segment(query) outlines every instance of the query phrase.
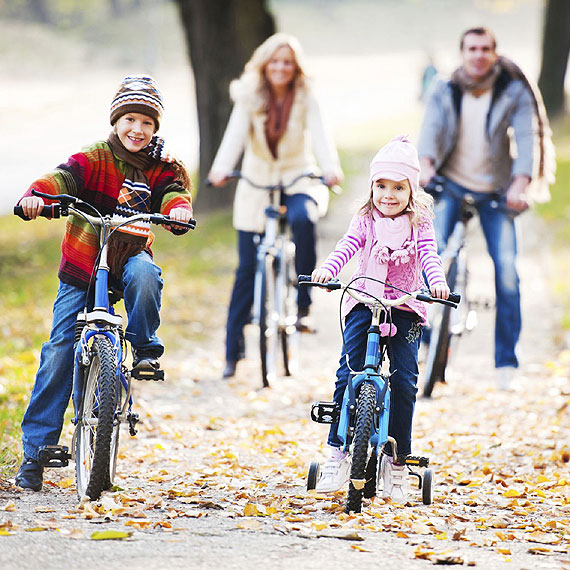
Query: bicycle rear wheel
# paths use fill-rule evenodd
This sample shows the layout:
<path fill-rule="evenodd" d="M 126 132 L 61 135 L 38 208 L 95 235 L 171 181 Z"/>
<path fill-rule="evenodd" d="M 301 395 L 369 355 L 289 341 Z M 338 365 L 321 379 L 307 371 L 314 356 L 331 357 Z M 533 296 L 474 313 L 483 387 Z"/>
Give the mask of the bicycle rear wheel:
<path fill-rule="evenodd" d="M 276 358 L 279 339 L 278 322 L 275 304 L 275 273 L 273 264 L 274 258 L 268 254 L 258 268 L 258 275 L 255 277 L 258 284 L 257 290 L 259 295 L 259 343 L 261 363 L 262 381 L 264 387 L 268 387 L 275 376 Z"/>
<path fill-rule="evenodd" d="M 432 316 L 431 331 L 424 370 L 424 386 L 423 395 L 426 397 L 431 397 L 436 381 L 445 382 L 445 371 L 448 361 L 451 335 L 450 326 L 451 308 L 446 305 L 437 304 L 434 308 L 434 312 Z M 451 261 L 447 274 L 447 283 L 451 290 L 454 290 L 455 285 L 457 278 L 457 259 Z"/>
<path fill-rule="evenodd" d="M 80 498 L 86 496 L 93 500 L 99 499 L 102 491 L 110 487 L 111 479 L 110 461 L 111 457 L 111 441 L 113 437 L 114 427 L 116 380 L 116 358 L 111 341 L 107 337 L 99 336 L 94 339 L 92 346 L 91 362 L 86 369 L 84 389 L 75 441 L 75 451 L 77 486 L 77 491 Z M 118 446 L 118 426 L 117 424 L 115 445 Z"/>
<path fill-rule="evenodd" d="M 374 417 L 374 409 L 376 401 L 376 390 L 374 385 L 370 383 L 363 383 L 361 386 L 357 403 L 355 432 L 353 442 L 353 450 L 352 463 L 346 509 L 346 513 L 355 512 L 361 512 L 361 506 L 366 480 L 366 468 L 369 457 L 372 452 L 372 448 L 370 444 L 370 438 Z"/>

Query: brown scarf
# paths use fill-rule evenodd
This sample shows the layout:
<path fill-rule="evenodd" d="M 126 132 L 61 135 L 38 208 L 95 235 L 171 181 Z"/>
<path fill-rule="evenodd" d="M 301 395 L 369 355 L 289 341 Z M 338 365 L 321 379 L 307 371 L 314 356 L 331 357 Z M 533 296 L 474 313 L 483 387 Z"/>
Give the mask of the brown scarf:
<path fill-rule="evenodd" d="M 493 87 L 498 76 L 504 70 L 514 79 L 522 81 L 532 95 L 537 118 L 539 146 L 539 160 L 537 176 L 536 195 L 537 201 L 547 201 L 549 197 L 548 185 L 554 182 L 555 161 L 554 150 L 551 139 L 551 131 L 547 114 L 540 91 L 535 83 L 529 79 L 519 66 L 511 60 L 503 56 L 499 56 L 496 63 L 485 77 L 477 81 L 469 77 L 462 66 L 456 69 L 451 76 L 452 81 L 458 84 L 462 90 L 468 91 L 489 89 Z"/>
<path fill-rule="evenodd" d="M 272 90 L 269 88 L 269 100 L 267 118 L 265 125 L 265 134 L 268 146 L 274 158 L 278 158 L 277 147 L 278 143 L 286 130 L 295 94 L 295 89 L 293 84 L 287 91 L 283 100 L 281 103 L 278 102 Z"/>

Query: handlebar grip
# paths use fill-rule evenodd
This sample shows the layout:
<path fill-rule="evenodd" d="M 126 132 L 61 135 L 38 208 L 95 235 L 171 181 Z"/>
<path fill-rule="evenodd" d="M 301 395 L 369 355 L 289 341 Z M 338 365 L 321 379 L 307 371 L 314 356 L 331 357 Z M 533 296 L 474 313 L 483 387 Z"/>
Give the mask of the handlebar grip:
<path fill-rule="evenodd" d="M 311 286 L 324 288 L 328 290 L 334 290 L 342 288 L 342 283 L 335 281 L 329 281 L 328 283 L 324 283 L 312 282 L 310 275 L 298 275 L 298 284 L 301 285 Z"/>
<path fill-rule="evenodd" d="M 150 215 L 150 221 L 155 224 L 159 225 L 164 224 L 171 226 L 174 228 L 177 226 L 192 229 L 194 229 L 196 225 L 196 220 L 192 218 L 187 222 L 178 221 L 170 219 L 168 216 L 158 215 Z"/>
<path fill-rule="evenodd" d="M 460 294 L 455 292 L 451 292 L 448 298 L 448 300 L 452 302 L 457 304 L 460 303 L 461 299 L 461 295 Z"/>
<path fill-rule="evenodd" d="M 61 208 L 59 204 L 54 204 L 52 205 L 44 205 L 42 210 L 39 215 L 42 217 L 51 218 L 59 218 Z M 24 214 L 22 206 L 16 205 L 13 210 L 14 215 L 15 215 L 26 221 L 32 220 Z"/>
<path fill-rule="evenodd" d="M 424 294 L 420 293 L 415 296 L 416 299 L 421 301 L 428 302 L 435 302 L 446 305 L 450 306 L 453 308 L 457 308 L 457 304 L 459 303 L 461 298 L 460 294 L 456 293 L 451 293 L 447 300 L 432 297 L 429 293 Z"/>

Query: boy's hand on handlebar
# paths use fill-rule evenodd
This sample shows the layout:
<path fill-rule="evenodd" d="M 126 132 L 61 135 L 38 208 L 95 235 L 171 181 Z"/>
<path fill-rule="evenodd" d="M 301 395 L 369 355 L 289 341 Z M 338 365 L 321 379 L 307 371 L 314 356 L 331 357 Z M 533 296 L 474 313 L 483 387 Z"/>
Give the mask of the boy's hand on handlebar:
<path fill-rule="evenodd" d="M 23 197 L 19 204 L 22 208 L 23 212 L 27 217 L 31 219 L 35 219 L 39 216 L 42 211 L 45 204 L 43 200 L 40 197 L 34 196 Z"/>
<path fill-rule="evenodd" d="M 314 270 L 311 275 L 311 281 L 325 284 L 330 281 L 333 277 L 332 273 L 325 269 L 320 268 Z"/>
<path fill-rule="evenodd" d="M 442 299 L 447 300 L 450 294 L 450 290 L 446 283 L 439 283 L 430 287 L 430 292 L 431 296 L 438 299 Z"/>
<path fill-rule="evenodd" d="M 192 217 L 192 211 L 186 208 L 178 207 L 172 209 L 169 214 L 169 217 L 173 220 L 188 223 Z"/>

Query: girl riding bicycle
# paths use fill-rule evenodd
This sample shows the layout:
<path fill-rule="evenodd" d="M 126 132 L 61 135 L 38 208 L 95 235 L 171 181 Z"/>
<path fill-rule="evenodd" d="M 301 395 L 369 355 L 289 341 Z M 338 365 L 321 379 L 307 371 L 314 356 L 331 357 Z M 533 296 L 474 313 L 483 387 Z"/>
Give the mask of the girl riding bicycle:
<path fill-rule="evenodd" d="M 412 292 L 424 286 L 422 271 L 426 274 L 431 295 L 436 298 L 447 299 L 450 293 L 437 250 L 432 219 L 432 198 L 419 187 L 420 168 L 416 150 L 405 136 L 398 136 L 379 150 L 370 165 L 370 188 L 367 201 L 353 218 L 346 233 L 322 265 L 312 273 L 312 280 L 325 284 L 336 276 L 344 265 L 359 251 L 358 266 L 354 277 L 371 277 L 356 282 L 356 286 L 376 298 L 397 298 L 401 293 L 397 288 Z M 401 502 L 407 497 L 405 457 L 411 453 L 412 423 L 417 389 L 418 367 L 418 351 L 422 328 L 428 322 L 424 303 L 411 299 L 404 306 L 392 309 L 381 327 L 381 335 L 391 337 L 389 345 L 391 400 L 388 435 L 395 438 L 399 459 L 393 460 L 390 444 L 384 448 L 380 464 L 384 495 Z M 349 297 L 341 311 L 345 320 L 344 345 L 339 364 L 333 399 L 340 408 L 351 371 L 363 369 L 367 335 L 372 316 L 369 308 Z M 338 491 L 350 478 L 351 457 L 341 449 L 342 443 L 337 434 L 337 423 L 332 423 L 327 443 L 331 448 L 330 458 L 324 466 L 315 490 L 322 492 Z"/>
<path fill-rule="evenodd" d="M 163 112 L 162 97 L 154 80 L 150 76 L 134 75 L 124 78 L 111 104 L 110 123 L 114 128 L 106 141 L 99 141 L 84 148 L 55 170 L 34 182 L 19 203 L 27 217 L 35 219 L 43 209 L 44 200 L 31 194 L 32 188 L 48 194 L 71 194 L 96 207 L 101 212 L 123 220 L 135 213 L 158 212 L 178 221 L 188 222 L 192 215 L 189 177 L 183 165 L 164 152 L 164 141 L 156 135 Z M 62 257 L 59 272 L 60 283 L 53 309 L 53 320 L 50 338 L 42 347 L 40 362 L 29 404 L 22 422 L 24 458 L 16 477 L 16 485 L 38 491 L 42 488 L 43 468 L 37 461 L 39 448 L 46 445 L 57 445 L 72 388 L 74 331 L 77 315 L 84 307 L 95 259 L 99 251 L 96 229 L 80 217 L 73 215 L 68 218 L 62 245 Z M 147 223 L 140 222 L 122 227 L 110 239 L 108 260 L 114 285 L 123 290 L 128 323 L 125 333 L 133 348 L 133 369 L 158 369 L 164 346 L 156 334 L 159 325 L 162 288 L 161 269 L 154 263 L 150 249 L 154 237 Z M 185 233 L 187 229 L 177 228 L 170 231 L 177 234 Z"/>
<path fill-rule="evenodd" d="M 233 81 L 230 87 L 230 94 L 235 103 L 226 131 L 208 176 L 209 181 L 215 186 L 223 185 L 243 153 L 242 174 L 261 185 L 286 184 L 302 173 L 316 171 L 316 165 L 311 146 L 322 168 L 326 185 L 331 186 L 338 184 L 343 176 L 335 147 L 323 123 L 319 107 L 305 70 L 301 46 L 295 37 L 281 32 L 271 36 L 256 49 L 239 79 Z M 237 362 L 244 357 L 245 350 L 243 328 L 249 320 L 252 306 L 257 242 L 265 227 L 265 209 L 269 204 L 269 194 L 250 185 L 247 180 L 243 179 L 238 182 L 235 196 L 233 223 L 238 232 L 238 248 L 239 260 L 228 313 L 226 341 L 226 364 L 223 374 L 225 378 L 234 376 Z M 328 189 L 323 185 L 307 178 L 285 192 L 284 201 L 287 208 L 287 221 L 291 228 L 296 249 L 296 274 L 308 274 L 313 271 L 316 261 L 316 222 L 326 211 L 328 203 Z M 308 320 L 310 301 L 309 291 L 304 287 L 298 291 L 298 311 L 297 330 L 308 332 L 312 329 Z"/>

